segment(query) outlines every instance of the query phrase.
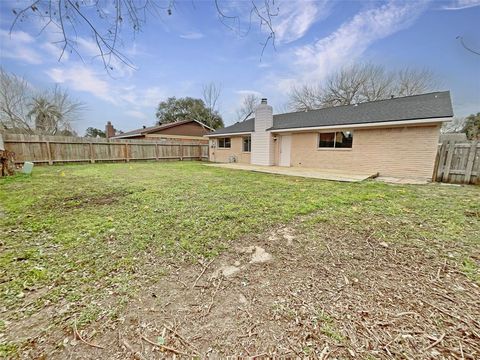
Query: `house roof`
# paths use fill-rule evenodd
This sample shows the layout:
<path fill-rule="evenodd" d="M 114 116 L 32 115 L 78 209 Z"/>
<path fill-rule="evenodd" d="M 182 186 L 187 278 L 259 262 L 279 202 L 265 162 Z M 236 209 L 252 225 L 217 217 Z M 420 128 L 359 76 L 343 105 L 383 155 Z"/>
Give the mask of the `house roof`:
<path fill-rule="evenodd" d="M 366 124 L 424 119 L 448 118 L 454 116 L 449 91 L 444 91 L 375 101 L 351 105 L 339 106 L 313 110 L 273 115 L 273 126 L 266 130 L 275 130 L 343 125 Z M 218 130 L 210 135 L 215 135 L 254 132 L 254 118 L 252 118 Z"/>
<path fill-rule="evenodd" d="M 195 122 L 208 129 L 214 132 L 214 129 L 196 120 L 184 120 L 175 122 L 147 127 L 142 128 L 126 132 L 114 136 L 111 138 L 124 138 L 131 137 L 153 133 L 170 128 L 188 123 Z"/>
<path fill-rule="evenodd" d="M 227 127 L 219 129 L 218 129 L 213 133 L 209 135 L 212 135 L 230 134 L 235 133 L 244 133 L 253 132 L 254 130 L 254 118 L 249 118 L 249 119 L 239 122 Z"/>

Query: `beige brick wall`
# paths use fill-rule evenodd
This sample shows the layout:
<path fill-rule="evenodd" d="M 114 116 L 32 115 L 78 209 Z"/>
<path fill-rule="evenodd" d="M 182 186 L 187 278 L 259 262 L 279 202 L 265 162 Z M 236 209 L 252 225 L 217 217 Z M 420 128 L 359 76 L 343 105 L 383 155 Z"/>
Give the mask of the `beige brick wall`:
<path fill-rule="evenodd" d="M 430 179 L 432 175 L 439 137 L 440 123 L 432 126 L 419 126 L 367 129 L 354 129 L 353 149 L 318 149 L 318 132 L 313 133 L 297 133 L 292 135 L 291 166 L 342 170 L 363 173 L 374 173 L 379 172 L 381 176 Z"/>
<path fill-rule="evenodd" d="M 250 164 L 250 153 L 246 152 L 243 152 L 243 136 L 236 136 L 231 138 L 231 148 L 228 149 L 218 148 L 218 144 L 217 139 L 214 138 L 209 141 L 216 141 L 216 147 L 214 148 L 210 147 L 210 151 L 209 160 L 213 162 L 228 163 L 230 156 L 235 155 L 237 159 L 237 162 L 241 163 Z"/>

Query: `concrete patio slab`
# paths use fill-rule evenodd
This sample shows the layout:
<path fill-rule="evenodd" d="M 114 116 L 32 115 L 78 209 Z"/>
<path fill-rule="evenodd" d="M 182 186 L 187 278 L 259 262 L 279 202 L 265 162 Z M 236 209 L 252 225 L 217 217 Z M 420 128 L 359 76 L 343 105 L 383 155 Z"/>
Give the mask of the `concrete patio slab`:
<path fill-rule="evenodd" d="M 374 179 L 377 181 L 391 184 L 408 185 L 422 185 L 427 184 L 430 182 L 424 179 L 403 178 L 388 177 L 380 176 Z"/>
<path fill-rule="evenodd" d="M 347 182 L 359 182 L 377 176 L 377 174 L 368 174 L 350 173 L 326 169 L 305 168 L 291 167 L 269 166 L 264 166 L 233 163 L 216 163 L 214 164 L 204 164 L 207 166 L 230 169 L 240 170 L 244 170 L 267 173 L 291 176 L 329 180 Z"/>

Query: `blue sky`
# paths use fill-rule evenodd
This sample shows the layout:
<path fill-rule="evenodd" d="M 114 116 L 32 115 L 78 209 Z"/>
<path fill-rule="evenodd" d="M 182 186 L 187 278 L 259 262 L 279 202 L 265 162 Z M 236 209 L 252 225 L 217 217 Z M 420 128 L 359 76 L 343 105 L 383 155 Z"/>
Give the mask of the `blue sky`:
<path fill-rule="evenodd" d="M 84 61 L 74 54 L 66 54 L 59 63 L 58 33 L 53 28 L 37 36 L 41 25 L 33 21 L 18 23 L 10 35 L 9 30 L 13 16 L 11 9 L 20 7 L 18 1 L 0 1 L 0 59 L 3 69 L 25 77 L 36 88 L 47 88 L 56 83 L 68 89 L 74 97 L 87 105 L 87 110 L 73 126 L 81 135 L 89 125 L 103 129 L 106 122 L 111 120 L 116 128 L 126 131 L 155 123 L 155 105 L 170 96 L 184 96 L 201 97 L 203 85 L 213 81 L 222 87 L 219 109 L 227 126 L 236 121 L 236 112 L 245 94 L 254 93 L 267 98 L 277 112 L 284 112 L 290 86 L 320 82 L 342 66 L 357 62 L 372 62 L 393 70 L 404 67 L 427 68 L 433 71 L 440 81 L 442 90 L 451 90 L 455 115 L 463 116 L 480 111 L 480 57 L 465 50 L 455 38 L 460 34 L 471 47 L 480 50 L 480 0 L 416 1 L 276 1 L 280 13 L 273 19 L 277 36 L 276 49 L 268 45 L 261 59 L 262 45 L 268 34 L 254 22 L 247 36 L 229 29 L 220 22 L 213 1 L 177 1 L 171 17 L 163 10 L 158 17 L 149 17 L 141 32 L 134 36 L 125 29 L 121 34 L 123 51 L 135 65 L 136 70 L 114 63 L 115 68 L 109 76 L 98 58 L 93 40 L 85 33 L 80 33 L 77 42 Z M 226 14 L 241 14 L 240 31 L 245 32 L 248 27 L 248 12 L 250 1 L 218 1 Z"/>

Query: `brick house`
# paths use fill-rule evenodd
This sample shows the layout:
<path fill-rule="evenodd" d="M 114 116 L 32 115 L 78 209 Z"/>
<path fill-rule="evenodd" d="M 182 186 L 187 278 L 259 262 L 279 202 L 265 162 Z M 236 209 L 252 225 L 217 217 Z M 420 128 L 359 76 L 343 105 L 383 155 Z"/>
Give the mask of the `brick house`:
<path fill-rule="evenodd" d="M 256 110 L 254 117 L 206 135 L 210 140 L 209 160 L 213 162 L 236 162 L 257 165 L 268 165 L 314 168 L 342 171 L 353 173 L 378 173 L 382 176 L 406 178 L 431 179 L 439 140 L 440 128 L 443 122 L 451 120 L 453 115 L 450 93 L 446 91 L 369 102 L 314 110 L 273 115 L 273 110 L 264 98 Z"/>
<path fill-rule="evenodd" d="M 196 120 L 184 120 L 171 123 L 163 124 L 159 124 L 149 127 L 144 126 L 138 129 L 119 134 L 115 134 L 115 131 L 111 122 L 107 122 L 105 131 L 107 138 L 116 139 L 141 139 L 154 141 L 171 142 L 184 142 L 196 144 L 207 144 L 208 142 L 204 136 L 213 132 L 213 129 Z"/>

